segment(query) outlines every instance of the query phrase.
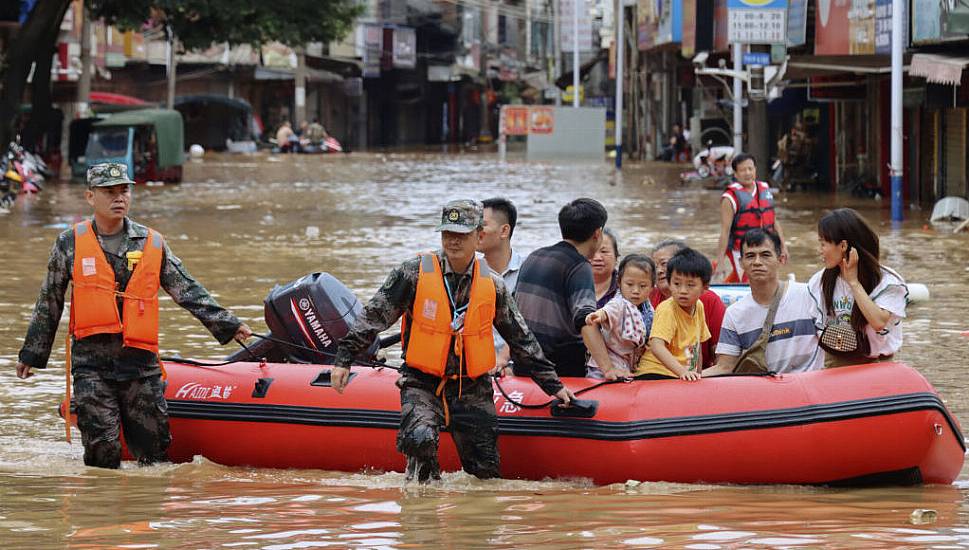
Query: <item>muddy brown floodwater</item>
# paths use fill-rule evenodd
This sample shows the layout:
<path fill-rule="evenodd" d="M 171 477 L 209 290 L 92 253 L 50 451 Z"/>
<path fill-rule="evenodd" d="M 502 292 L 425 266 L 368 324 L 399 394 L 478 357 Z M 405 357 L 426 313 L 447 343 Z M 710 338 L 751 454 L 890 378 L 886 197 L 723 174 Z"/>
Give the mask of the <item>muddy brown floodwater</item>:
<path fill-rule="evenodd" d="M 119 472 L 84 468 L 80 444 L 67 445 L 55 408 L 63 390 L 64 350 L 59 337 L 48 369 L 27 381 L 16 380 L 13 368 L 55 236 L 88 212 L 81 185 L 51 184 L 39 196 L 18 204 L 0 220 L 0 547 L 256 548 L 358 547 L 610 547 L 679 546 L 687 548 L 969 546 L 969 483 L 965 469 L 955 485 L 872 489 L 834 489 L 796 486 L 746 487 L 645 483 L 633 489 L 592 486 L 584 481 L 479 481 L 461 473 L 448 473 L 439 487 L 402 489 L 402 474 L 264 470 L 225 467 L 200 459 L 186 465 L 126 466 Z M 342 156 L 210 156 L 186 165 L 184 184 L 136 188 L 131 216 L 160 230 L 194 276 L 257 331 L 265 331 L 261 302 L 271 287 L 314 271 L 329 271 L 348 285 L 366 301 L 393 265 L 438 242 L 433 229 L 442 203 L 450 198 L 506 195 L 518 205 L 520 217 L 513 244 L 525 252 L 558 240 L 556 213 L 564 202 L 588 195 L 606 204 L 623 253 L 643 250 L 663 237 L 681 237 L 708 254 L 716 247 L 718 194 L 695 185 L 681 186 L 669 165 L 631 165 L 618 177 L 609 166 L 501 162 L 491 154 L 377 153 Z M 927 226 L 928 211 L 911 210 L 902 226 L 893 229 L 883 203 L 800 193 L 781 196 L 778 211 L 789 237 L 792 260 L 788 270 L 804 282 L 818 267 L 815 226 L 819 213 L 836 205 L 853 205 L 880 229 L 884 262 L 932 291 L 932 300 L 910 306 L 905 324 L 905 346 L 898 357 L 916 367 L 934 384 L 958 419 L 969 419 L 969 390 L 964 380 L 969 326 L 969 236 Z M 162 353 L 217 359 L 228 353 L 188 314 L 168 300 L 162 301 Z M 936 510 L 936 521 L 913 526 L 909 518 L 914 509 Z"/>

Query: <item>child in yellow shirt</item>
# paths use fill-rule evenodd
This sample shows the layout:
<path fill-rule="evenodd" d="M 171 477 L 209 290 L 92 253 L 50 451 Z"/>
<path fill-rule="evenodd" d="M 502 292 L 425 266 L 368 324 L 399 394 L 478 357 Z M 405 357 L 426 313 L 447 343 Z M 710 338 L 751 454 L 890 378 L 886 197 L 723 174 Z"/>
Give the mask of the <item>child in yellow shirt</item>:
<path fill-rule="evenodd" d="M 667 264 L 666 275 L 672 295 L 656 308 L 649 338 L 649 348 L 640 360 L 634 376 L 649 378 L 679 378 L 685 380 L 698 380 L 701 376 L 701 343 L 711 338 L 705 319 L 703 305 L 698 298 L 707 290 L 712 274 L 712 265 L 704 255 L 690 248 L 685 248 L 674 255 Z"/>

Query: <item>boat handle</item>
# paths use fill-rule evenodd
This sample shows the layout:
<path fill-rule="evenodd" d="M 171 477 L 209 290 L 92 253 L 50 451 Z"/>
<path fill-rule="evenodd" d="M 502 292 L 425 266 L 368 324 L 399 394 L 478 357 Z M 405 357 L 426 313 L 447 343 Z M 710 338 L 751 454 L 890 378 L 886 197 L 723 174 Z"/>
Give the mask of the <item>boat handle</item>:
<path fill-rule="evenodd" d="M 256 381 L 252 395 L 253 398 L 265 398 L 267 392 L 274 379 L 266 377 L 268 378 L 260 378 Z"/>

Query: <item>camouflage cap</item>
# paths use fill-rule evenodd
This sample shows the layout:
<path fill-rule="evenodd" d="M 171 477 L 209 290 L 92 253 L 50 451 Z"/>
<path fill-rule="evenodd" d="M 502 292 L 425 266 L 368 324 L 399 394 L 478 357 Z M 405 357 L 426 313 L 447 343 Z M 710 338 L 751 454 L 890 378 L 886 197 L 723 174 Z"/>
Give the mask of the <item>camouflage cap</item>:
<path fill-rule="evenodd" d="M 92 188 L 97 187 L 108 187 L 127 184 L 130 185 L 135 183 L 127 177 L 127 165 L 119 163 L 100 163 L 90 167 L 87 172 L 87 177 L 88 187 Z"/>
<path fill-rule="evenodd" d="M 443 208 L 441 222 L 435 230 L 441 232 L 469 233 L 481 227 L 483 223 L 483 207 L 481 202 L 473 200 L 457 200 L 448 202 Z"/>

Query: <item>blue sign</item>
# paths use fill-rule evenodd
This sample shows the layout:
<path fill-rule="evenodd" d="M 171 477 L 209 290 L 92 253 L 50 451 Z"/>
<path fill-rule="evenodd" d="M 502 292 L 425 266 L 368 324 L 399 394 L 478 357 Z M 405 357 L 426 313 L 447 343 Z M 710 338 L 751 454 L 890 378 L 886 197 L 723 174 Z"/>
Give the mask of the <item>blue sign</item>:
<path fill-rule="evenodd" d="M 788 8 L 787 21 L 787 47 L 795 47 L 806 44 L 807 5 L 807 0 L 790 0 Z"/>
<path fill-rule="evenodd" d="M 745 66 L 757 65 L 762 66 L 766 66 L 770 65 L 770 53 L 760 52 L 748 52 L 743 54 L 742 61 Z"/>
<path fill-rule="evenodd" d="M 875 25 L 875 54 L 891 54 L 892 19 L 892 4 L 891 0 L 876 0 Z M 903 49 L 908 48 L 909 40 L 908 19 L 907 15 L 908 8 L 907 3 L 903 3 L 903 11 L 902 15 L 903 25 L 903 36 L 902 41 Z"/>

